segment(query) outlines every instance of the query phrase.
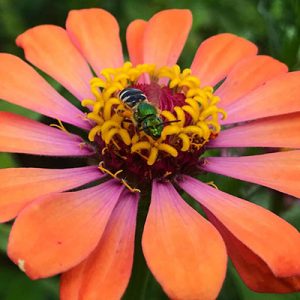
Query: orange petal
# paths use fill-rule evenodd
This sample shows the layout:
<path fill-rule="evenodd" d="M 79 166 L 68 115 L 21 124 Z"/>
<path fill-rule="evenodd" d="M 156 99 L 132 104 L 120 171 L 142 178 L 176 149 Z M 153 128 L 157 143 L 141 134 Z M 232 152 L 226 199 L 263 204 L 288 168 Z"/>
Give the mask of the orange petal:
<path fill-rule="evenodd" d="M 51 276 L 65 271 L 75 266 L 85 259 L 96 247 L 101 237 L 113 209 L 123 188 L 113 180 L 111 180 L 95 187 L 75 192 L 70 192 L 50 195 L 33 202 L 21 212 L 13 225 L 8 244 L 8 254 L 12 260 L 22 268 L 30 278 L 35 279 Z"/>
<path fill-rule="evenodd" d="M 175 299 L 215 299 L 220 291 L 224 278 L 226 270 L 226 251 L 222 240 L 214 227 L 183 201 L 173 186 L 169 183 L 162 183 L 154 182 L 153 185 L 150 209 L 145 224 L 142 242 L 143 250 L 147 263 L 152 272 L 170 298 Z"/>
<path fill-rule="evenodd" d="M 6 53 L 0 53 L 0 99 L 2 99 L 40 113 L 85 129 L 90 129 L 89 123 L 84 120 L 84 114 L 74 106 L 68 102 L 51 87 L 33 68 L 17 57 Z"/>
<path fill-rule="evenodd" d="M 102 9 L 94 8 L 89 9 L 73 10 L 69 13 L 66 23 L 67 32 L 75 45 L 93 68 L 98 75 L 103 68 L 115 68 L 120 67 L 123 63 L 122 47 L 119 36 L 119 27 L 117 22 L 113 16 L 108 12 Z"/>
<path fill-rule="evenodd" d="M 231 103 L 255 89 L 262 85 L 266 82 L 280 74 L 285 73 L 289 70 L 286 65 L 268 56 L 252 56 L 241 61 L 231 70 L 225 80 L 215 94 L 221 98 L 220 105 L 222 107 Z"/>
<path fill-rule="evenodd" d="M 62 300 L 81 300 L 120 299 L 124 292 L 127 286 L 131 272 L 133 258 L 136 218 L 138 199 L 138 195 L 126 191 L 121 195 L 120 200 L 112 213 L 111 217 L 102 238 L 94 252 L 84 262 L 67 272 L 63 274 L 61 282 L 61 288 L 60 295 Z"/>
<path fill-rule="evenodd" d="M 70 299 L 75 300 L 79 300 L 79 294 L 81 286 L 82 280 L 84 279 L 85 273 L 85 262 L 88 260 L 84 260 L 84 261 L 75 267 L 68 271 L 62 274 L 60 281 L 60 300 L 68 300 Z M 92 255 L 91 253 L 89 257 Z"/>
<path fill-rule="evenodd" d="M 268 154 L 238 157 L 215 157 L 205 158 L 205 164 L 202 166 L 204 170 L 247 181 L 263 185 L 290 195 L 300 198 L 300 151 L 287 151 L 283 152 L 273 153 Z"/>
<path fill-rule="evenodd" d="M 7 112 L 0 112 L 0 124 L 1 128 L 0 133 L 0 152 L 6 152 L 23 153 L 44 155 L 57 156 L 84 156 L 93 154 L 93 150 L 87 147 L 81 137 L 60 130 L 43 124 L 25 117 Z"/>
<path fill-rule="evenodd" d="M 52 77 L 60 83 L 80 100 L 93 97 L 90 91 L 89 81 L 93 76 L 88 65 L 76 48 L 71 42 L 65 30 L 60 27 L 52 25 L 41 25 L 28 30 L 17 38 L 16 42 L 18 46 L 24 48 L 26 59 Z"/>
<path fill-rule="evenodd" d="M 166 66 L 171 66 L 176 64 L 177 60 L 181 53 L 192 25 L 192 13 L 188 10 L 171 9 L 162 11 L 154 15 L 148 22 L 145 30 L 143 47 L 144 49 L 144 63 L 151 63 L 155 64 L 159 67 Z"/>
<path fill-rule="evenodd" d="M 201 85 L 205 86 L 209 85 L 213 86 L 226 77 L 237 63 L 242 59 L 253 56 L 257 53 L 257 48 L 254 44 L 247 40 L 229 33 L 223 33 L 211 37 L 206 40 L 199 46 L 191 66 L 192 74 L 198 77 L 201 81 Z"/>
<path fill-rule="evenodd" d="M 208 217 L 217 227 L 228 245 L 231 245 L 231 241 L 223 231 L 219 229 L 217 222 L 214 222 L 215 218 L 222 224 L 234 239 L 236 239 L 238 244 L 242 244 L 244 248 L 240 250 L 238 246 L 232 244 L 234 251 L 230 253 L 234 262 L 236 256 L 243 260 L 243 266 L 236 264 L 237 269 L 242 274 L 246 270 L 247 276 L 251 278 L 248 282 L 252 281 L 259 285 L 256 288 L 262 290 L 270 288 L 269 283 L 264 281 L 256 282 L 256 280 L 264 275 L 259 272 L 266 273 L 284 284 L 288 280 L 290 287 L 290 291 L 298 290 L 300 286 L 297 278 L 300 274 L 300 234 L 295 228 L 279 217 L 263 208 L 252 203 L 219 191 L 195 179 L 185 176 L 183 180 L 179 184 L 185 191 L 202 204 L 208 213 Z M 245 247 L 251 257 L 255 256 L 258 263 L 258 269 L 252 265 L 252 257 L 247 261 L 248 255 L 240 258 Z M 273 286 L 273 291 L 277 291 L 277 287 Z M 258 278 L 255 278 L 256 274 L 261 274 Z M 254 268 L 255 272 L 251 273 Z"/>
<path fill-rule="evenodd" d="M 65 169 L 51 169 L 29 168 L 18 168 L 0 169 L 0 193 L 1 197 L 0 204 L 0 222 L 5 222 L 12 219 L 30 202 L 37 198 L 51 193 L 65 191 L 85 184 L 103 177 L 96 166 L 92 166 L 88 167 Z"/>
<path fill-rule="evenodd" d="M 214 217 L 208 210 L 204 209 L 209 219 L 218 229 L 224 238 L 228 252 L 234 265 L 242 279 L 249 288 L 257 292 L 266 293 L 290 293 L 300 290 L 300 276 L 293 276 L 285 278 L 279 278 L 274 275 L 266 263 L 258 256 L 237 239 L 231 232 L 227 230 L 225 226 Z"/>
<path fill-rule="evenodd" d="M 245 124 L 221 131 L 217 139 L 211 141 L 207 147 L 277 147 L 296 148 L 300 148 L 300 141 L 299 137 L 300 127 L 300 112 L 298 113 L 294 113 L 261 119 L 249 122 Z"/>
<path fill-rule="evenodd" d="M 142 64 L 144 61 L 143 57 L 144 55 L 143 39 L 145 30 L 147 23 L 146 21 L 142 20 L 136 20 L 132 22 L 131 22 L 127 28 L 126 34 L 126 38 L 129 55 L 130 61 L 131 61 L 133 65 Z"/>
<path fill-rule="evenodd" d="M 225 124 L 229 124 L 244 121 L 285 114 L 300 111 L 300 91 L 299 87 L 300 81 L 300 71 L 298 72 L 292 72 L 280 75 L 273 79 L 266 82 L 266 84 L 258 88 L 244 97 L 225 108 L 228 114 L 228 116 L 226 120 L 221 123 Z"/>

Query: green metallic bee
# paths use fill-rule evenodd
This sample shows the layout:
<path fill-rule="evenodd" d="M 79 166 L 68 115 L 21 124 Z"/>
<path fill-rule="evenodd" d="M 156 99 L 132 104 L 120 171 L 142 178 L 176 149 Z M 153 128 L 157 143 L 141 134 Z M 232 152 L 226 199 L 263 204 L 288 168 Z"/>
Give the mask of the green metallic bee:
<path fill-rule="evenodd" d="M 150 136 L 154 139 L 158 139 L 160 137 L 165 124 L 170 122 L 163 122 L 162 118 L 158 114 L 156 107 L 150 103 L 145 95 L 141 90 L 134 88 L 126 88 L 119 93 L 119 98 L 128 106 L 133 110 L 133 116 L 134 120 L 137 124 L 138 129 L 145 132 L 146 134 Z"/>

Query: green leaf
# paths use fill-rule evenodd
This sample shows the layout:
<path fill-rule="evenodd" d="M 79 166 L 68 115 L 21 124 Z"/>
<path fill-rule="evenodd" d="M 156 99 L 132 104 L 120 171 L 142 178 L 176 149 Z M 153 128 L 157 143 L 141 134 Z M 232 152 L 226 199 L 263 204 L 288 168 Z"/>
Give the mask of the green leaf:
<path fill-rule="evenodd" d="M 1 259 L 0 278 L 0 300 L 41 300 L 58 300 L 58 282 L 57 278 L 46 279 L 35 281 L 30 280 L 26 275 L 14 266 L 7 261 L 1 261 L 4 259 Z"/>
<path fill-rule="evenodd" d="M 3 168 L 16 167 L 17 165 L 14 160 L 11 154 L 7 153 L 0 153 L 0 168 Z"/>
<path fill-rule="evenodd" d="M 295 201 L 287 211 L 281 214 L 281 218 L 282 217 L 287 221 L 294 226 L 299 230 L 300 230 L 300 204 L 298 201 L 300 200 L 295 200 Z"/>
<path fill-rule="evenodd" d="M 7 243 L 11 227 L 7 224 L 0 224 L 0 251 L 2 252 L 6 252 Z"/>
<path fill-rule="evenodd" d="M 229 266 L 229 270 L 228 268 L 230 275 L 234 279 L 235 285 L 240 295 L 239 299 L 246 300 L 299 300 L 300 298 L 300 293 L 281 294 L 261 293 L 257 293 L 250 290 L 243 282 L 239 276 L 237 272 L 230 262 Z M 226 299 L 230 299 L 232 298 L 228 298 Z"/>
<path fill-rule="evenodd" d="M 0 111 L 6 111 L 14 113 L 25 116 L 26 117 L 37 120 L 40 116 L 40 114 L 27 109 L 20 106 L 15 105 L 2 100 L 0 100 Z"/>

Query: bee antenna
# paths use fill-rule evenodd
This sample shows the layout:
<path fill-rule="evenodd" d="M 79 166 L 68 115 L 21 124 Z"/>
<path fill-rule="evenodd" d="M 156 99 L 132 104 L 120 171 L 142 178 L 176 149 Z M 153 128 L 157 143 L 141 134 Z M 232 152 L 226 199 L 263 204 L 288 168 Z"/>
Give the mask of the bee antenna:
<path fill-rule="evenodd" d="M 161 125 L 163 125 L 173 123 L 179 122 L 182 120 L 172 120 L 174 121 L 170 121 L 162 122 Z"/>

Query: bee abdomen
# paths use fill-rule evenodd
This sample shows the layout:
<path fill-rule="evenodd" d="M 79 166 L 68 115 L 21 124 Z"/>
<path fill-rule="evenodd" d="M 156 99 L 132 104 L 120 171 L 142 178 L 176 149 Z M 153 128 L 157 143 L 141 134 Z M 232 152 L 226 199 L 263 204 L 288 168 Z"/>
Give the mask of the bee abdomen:
<path fill-rule="evenodd" d="M 126 88 L 119 93 L 119 98 L 127 105 L 131 107 L 133 107 L 137 105 L 137 104 L 146 100 L 147 98 L 145 94 L 141 90 L 133 88 Z"/>

